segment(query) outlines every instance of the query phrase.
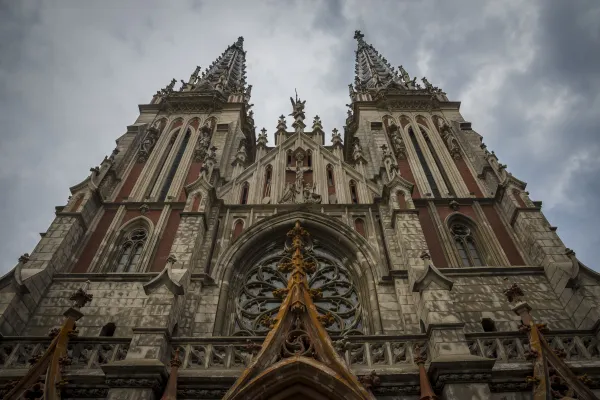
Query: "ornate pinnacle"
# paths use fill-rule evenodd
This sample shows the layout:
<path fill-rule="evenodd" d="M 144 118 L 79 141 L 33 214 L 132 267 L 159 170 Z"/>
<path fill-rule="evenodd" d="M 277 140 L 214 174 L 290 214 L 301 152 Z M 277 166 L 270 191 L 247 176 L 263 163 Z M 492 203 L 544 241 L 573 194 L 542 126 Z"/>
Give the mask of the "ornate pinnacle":
<path fill-rule="evenodd" d="M 30 255 L 27 253 L 25 253 L 18 258 L 18 262 L 23 264 L 27 263 L 30 259 Z"/>
<path fill-rule="evenodd" d="M 364 37 L 364 33 L 363 35 L 360 30 L 355 30 L 354 36 L 353 38 L 361 42 Z"/>
<path fill-rule="evenodd" d="M 510 304 L 511 303 L 515 301 L 520 301 L 524 297 L 524 293 L 520 287 L 516 283 L 511 286 L 511 287 L 503 291 L 504 294 L 507 298 Z"/>
<path fill-rule="evenodd" d="M 83 307 L 88 303 L 92 301 L 93 295 L 86 293 L 92 281 L 87 280 L 82 288 L 80 288 L 73 294 L 69 298 L 73 303 L 72 308 L 79 309 Z"/>

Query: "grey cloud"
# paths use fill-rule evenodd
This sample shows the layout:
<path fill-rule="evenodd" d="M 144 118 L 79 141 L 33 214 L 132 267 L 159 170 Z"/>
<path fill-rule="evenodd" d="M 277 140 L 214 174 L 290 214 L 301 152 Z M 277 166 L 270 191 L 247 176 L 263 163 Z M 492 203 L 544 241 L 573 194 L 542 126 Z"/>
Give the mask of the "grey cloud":
<path fill-rule="evenodd" d="M 178 2 L 174 7 L 162 2 L 107 2 L 90 4 L 73 1 L 33 2 L 29 0 L 0 5 L 1 58 L 0 63 L 0 221 L 0 271 L 11 268 L 19 254 L 30 251 L 53 218 L 53 206 L 65 203 L 69 187 L 77 183 L 114 147 L 114 141 L 136 117 L 138 103 L 146 103 L 157 89 L 166 85 L 171 78 L 186 79 L 197 64 L 205 67 L 242 34 L 248 59 L 248 81 L 252 84 L 257 127 L 265 126 L 272 136 L 279 114 L 289 114 L 289 97 L 296 87 L 307 103 L 308 119 L 319 113 L 327 131 L 342 127 L 348 100 L 347 85 L 353 81 L 355 41 L 351 38 L 355 29 L 361 29 L 366 37 L 394 66 L 403 64 L 411 75 L 427 76 L 431 82 L 445 89 L 451 99 L 463 101 L 462 112 L 514 175 L 528 182 L 532 198 L 545 201 L 545 212 L 551 223 L 558 226 L 562 238 L 590 267 L 599 269 L 600 244 L 596 234 L 600 216 L 589 212 L 600 192 L 599 183 L 600 117 L 596 111 L 600 105 L 600 6 L 593 0 L 576 2 L 548 1 L 462 1 L 454 2 L 422 1 L 340 2 L 267 1 Z"/>

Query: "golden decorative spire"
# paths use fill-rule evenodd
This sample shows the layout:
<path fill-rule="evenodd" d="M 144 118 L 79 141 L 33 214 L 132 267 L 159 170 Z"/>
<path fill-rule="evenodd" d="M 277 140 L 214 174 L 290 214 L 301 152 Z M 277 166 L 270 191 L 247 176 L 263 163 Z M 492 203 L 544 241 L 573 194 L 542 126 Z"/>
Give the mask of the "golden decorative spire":
<path fill-rule="evenodd" d="M 550 398 L 558 398 L 569 399 L 576 394 L 578 399 L 585 400 L 599 400 L 585 384 L 585 376 L 580 377 L 576 376 L 567 364 L 561 359 L 561 355 L 551 348 L 543 335 L 544 332 L 548 330 L 545 324 L 535 323 L 530 313 L 531 308 L 524 299 L 524 292 L 516 283 L 503 292 L 510 303 L 516 303 L 513 307 L 513 311 L 520 316 L 523 324 L 520 330 L 528 333 L 530 350 L 526 355 L 528 359 L 533 360 L 533 375 L 526 378 L 527 382 L 533 386 L 533 400 L 546 400 Z M 565 393 L 561 393 L 553 387 L 557 382 L 568 389 Z"/>
<path fill-rule="evenodd" d="M 177 348 L 170 362 L 171 369 L 168 381 L 163 395 L 160 400 L 177 400 L 177 388 L 178 368 L 183 364 L 179 357 L 179 348 Z"/>
<path fill-rule="evenodd" d="M 374 400 L 374 396 L 361 385 L 358 379 L 350 370 L 335 349 L 324 327 L 334 319 L 330 313 L 319 315 L 313 300 L 321 295 L 320 291 L 309 288 L 307 275 L 316 271 L 317 263 L 312 254 L 312 241 L 308 232 L 296 221 L 294 228 L 289 231 L 285 247 L 286 254 L 278 265 L 280 272 L 289 273 L 287 287 L 274 291 L 275 296 L 282 297 L 283 301 L 275 318 L 267 318 L 261 323 L 271 328 L 257 356 L 225 395 L 223 400 L 249 400 L 268 397 L 276 393 L 284 397 L 295 395 L 311 398 L 316 394 L 332 399 Z"/>

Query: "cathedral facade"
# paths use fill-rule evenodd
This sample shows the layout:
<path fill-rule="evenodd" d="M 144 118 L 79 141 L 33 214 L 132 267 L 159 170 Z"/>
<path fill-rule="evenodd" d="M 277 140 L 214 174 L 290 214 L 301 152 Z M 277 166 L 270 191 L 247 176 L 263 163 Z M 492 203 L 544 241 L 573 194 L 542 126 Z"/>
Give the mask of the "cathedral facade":
<path fill-rule="evenodd" d="M 541 211 L 542 202 L 530 200 L 524 182 L 512 175 L 460 114 L 460 105 L 424 78 L 419 82 L 402 67 L 395 68 L 357 31 L 355 82 L 349 85 L 350 102 L 345 127 L 326 136 L 319 117 L 306 122 L 305 103 L 296 93 L 273 131 L 255 129 L 241 37 L 201 74 L 200 66 L 176 89 L 176 79 L 139 107 L 140 115 L 116 141 L 117 148 L 72 189 L 68 204 L 56 208 L 56 218 L 31 254 L 22 255 L 14 269 L 1 278 L 0 377 L 3 398 L 88 399 L 386 399 L 499 399 L 514 400 L 566 398 L 594 399 L 600 392 L 600 275 L 582 264 L 571 250 L 566 248 Z"/>

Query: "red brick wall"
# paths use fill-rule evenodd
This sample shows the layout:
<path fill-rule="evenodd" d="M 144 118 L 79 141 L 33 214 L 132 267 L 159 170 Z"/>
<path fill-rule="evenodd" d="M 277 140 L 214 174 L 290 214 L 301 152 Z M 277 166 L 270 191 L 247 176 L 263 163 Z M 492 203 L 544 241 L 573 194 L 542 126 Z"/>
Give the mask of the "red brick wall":
<path fill-rule="evenodd" d="M 491 226 L 494 231 L 499 242 L 508 258 L 511 265 L 524 265 L 524 262 L 517 249 L 515 244 L 509 235 L 498 214 L 494 207 L 491 205 L 483 205 L 482 208 Z"/>
<path fill-rule="evenodd" d="M 419 211 L 419 218 L 426 242 L 431 255 L 433 264 L 437 267 L 447 267 L 448 263 L 445 257 L 443 249 L 438 235 L 427 207 L 418 207 Z"/>
<path fill-rule="evenodd" d="M 83 273 L 88 272 L 88 268 L 96 253 L 106 233 L 116 214 L 116 210 L 106 210 L 100 221 L 98 223 L 88 242 L 84 244 L 85 247 L 72 271 L 75 273 Z"/>
<path fill-rule="evenodd" d="M 474 193 L 476 197 L 484 197 L 484 196 L 476 182 L 474 177 L 468 167 L 464 159 L 461 158 L 457 160 L 455 158 L 455 163 L 460 174 L 468 189 L 470 193 Z"/>
<path fill-rule="evenodd" d="M 146 163 L 138 163 L 136 162 L 126 178 L 125 182 L 120 191 L 115 201 L 122 201 L 129 196 L 143 169 Z"/>
<path fill-rule="evenodd" d="M 192 160 L 192 162 L 188 171 L 185 181 L 184 186 L 182 189 L 179 197 L 179 201 L 184 202 L 186 201 L 187 197 L 185 193 L 185 186 L 186 186 L 194 182 L 199 176 L 202 165 L 202 162 L 196 162 Z"/>
<path fill-rule="evenodd" d="M 398 159 L 398 166 L 402 177 L 415 185 L 413 190 L 412 197 L 414 199 L 421 198 L 418 188 L 415 182 L 416 182 L 412 173 L 408 159 Z"/>

